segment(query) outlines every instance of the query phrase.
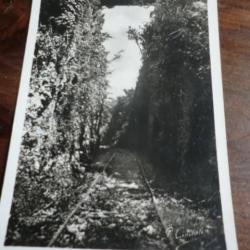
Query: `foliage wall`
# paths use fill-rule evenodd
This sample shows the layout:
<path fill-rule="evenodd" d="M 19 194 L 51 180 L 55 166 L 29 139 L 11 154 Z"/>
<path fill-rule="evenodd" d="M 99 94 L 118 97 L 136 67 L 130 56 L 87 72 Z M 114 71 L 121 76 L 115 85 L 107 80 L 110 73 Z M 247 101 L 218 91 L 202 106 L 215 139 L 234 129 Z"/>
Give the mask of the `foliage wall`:
<path fill-rule="evenodd" d="M 61 217 L 76 197 L 75 188 L 84 176 L 84 172 L 100 144 L 100 131 L 104 121 L 104 104 L 106 97 L 107 85 L 106 76 L 107 70 L 106 53 L 102 44 L 106 36 L 101 31 L 104 20 L 100 10 L 99 1 L 77 0 L 53 0 L 49 1 L 43 0 L 42 4 L 39 28 L 32 71 L 24 131 L 16 183 L 14 202 L 11 214 L 12 228 L 20 228 L 16 231 L 7 232 L 17 243 L 24 235 L 26 242 L 30 231 L 25 231 L 27 226 L 28 230 L 35 230 L 34 227 L 40 227 L 45 220 L 49 227 L 48 218 L 53 222 L 53 217 L 57 212 Z M 37 237 L 32 233 L 33 237 Z"/>
<path fill-rule="evenodd" d="M 155 9 L 152 13 L 152 21 L 140 31 L 129 30 L 130 35 L 142 48 L 143 65 L 140 71 L 133 102 L 133 110 L 130 120 L 130 124 L 126 138 L 131 138 L 126 142 L 134 148 L 150 155 L 161 174 L 168 178 L 168 182 L 174 180 L 180 183 L 181 189 L 192 190 L 194 197 L 211 195 L 218 187 L 213 112 L 208 36 L 207 7 L 205 1 L 158 0 L 155 5 Z"/>

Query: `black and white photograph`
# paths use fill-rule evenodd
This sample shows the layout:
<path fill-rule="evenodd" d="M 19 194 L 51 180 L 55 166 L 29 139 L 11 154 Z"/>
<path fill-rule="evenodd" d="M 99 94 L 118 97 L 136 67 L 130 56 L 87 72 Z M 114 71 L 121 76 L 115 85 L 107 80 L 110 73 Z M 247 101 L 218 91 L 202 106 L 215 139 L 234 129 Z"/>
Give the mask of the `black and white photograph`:
<path fill-rule="evenodd" d="M 214 77 L 212 66 L 216 68 L 211 57 L 211 50 L 219 45 L 211 44 L 211 31 L 218 30 L 217 23 L 211 28 L 208 16 L 208 0 L 40 0 L 39 7 L 33 8 L 25 58 L 30 64 L 30 70 L 24 66 L 18 102 L 24 112 L 17 110 L 0 209 L 4 222 L 1 227 L 0 249 L 60 248 L 76 249 L 205 250 L 237 250 L 231 200 L 231 195 L 227 165 L 219 164 L 226 156 L 226 150 L 219 150 L 221 137 L 216 127 L 215 115 L 218 103 L 223 103 L 223 98 L 219 94 L 219 102 L 215 101 L 216 93 L 220 93 L 221 82 L 212 84 Z M 222 114 L 221 130 L 225 130 Z M 11 175 L 13 180 L 13 186 L 8 179 Z M 23 116 L 23 121 L 18 119 L 18 115 Z M 33 53 L 28 55 L 29 48 Z"/>

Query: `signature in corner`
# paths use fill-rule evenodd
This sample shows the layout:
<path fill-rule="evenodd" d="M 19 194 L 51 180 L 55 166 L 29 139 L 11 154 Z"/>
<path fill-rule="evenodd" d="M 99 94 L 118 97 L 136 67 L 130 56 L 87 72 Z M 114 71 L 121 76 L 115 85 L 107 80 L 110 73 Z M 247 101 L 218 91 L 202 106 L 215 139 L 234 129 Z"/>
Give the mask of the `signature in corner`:
<path fill-rule="evenodd" d="M 194 238 L 205 235 L 207 232 L 208 234 L 207 230 L 201 229 L 194 229 L 186 228 L 188 229 L 183 228 L 179 228 L 175 229 L 175 228 L 171 226 L 166 229 L 166 233 L 167 237 L 171 238 L 175 237 L 174 238 L 178 240 L 178 239 L 193 238 Z"/>

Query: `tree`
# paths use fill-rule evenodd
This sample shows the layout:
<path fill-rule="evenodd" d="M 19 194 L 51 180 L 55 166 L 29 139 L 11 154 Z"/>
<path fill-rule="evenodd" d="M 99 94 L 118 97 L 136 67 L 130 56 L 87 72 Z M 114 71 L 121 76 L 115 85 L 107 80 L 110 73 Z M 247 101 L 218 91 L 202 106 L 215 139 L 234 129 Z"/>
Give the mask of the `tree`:
<path fill-rule="evenodd" d="M 39 236 L 43 230 L 42 226 L 45 220 L 48 234 L 54 229 L 50 226 L 52 221 L 60 221 L 63 214 L 77 198 L 76 188 L 82 180 L 84 174 L 99 146 L 101 138 L 101 130 L 105 123 L 105 109 L 108 83 L 106 79 L 107 71 L 107 53 L 104 48 L 103 43 L 107 36 L 102 33 L 103 16 L 99 8 L 100 1 L 77 0 L 44 1 L 41 7 L 41 15 L 33 65 L 27 109 L 16 184 L 7 242 L 14 244 L 20 240 L 23 244 L 30 242 L 39 242 Z M 35 230 L 36 233 L 29 233 Z"/>
<path fill-rule="evenodd" d="M 162 176 L 166 176 L 171 180 L 180 181 L 187 190 L 191 190 L 195 197 L 211 195 L 218 187 L 218 176 L 217 172 L 213 115 L 212 91 L 211 87 L 207 11 L 205 1 L 160 0 L 156 2 L 154 10 L 151 14 L 152 20 L 139 31 L 130 27 L 128 32 L 129 38 L 134 40 L 141 49 L 143 64 L 138 79 L 133 100 L 133 110 L 127 130 L 128 138 L 127 142 L 128 148 L 132 145 L 138 150 L 150 155 Z"/>

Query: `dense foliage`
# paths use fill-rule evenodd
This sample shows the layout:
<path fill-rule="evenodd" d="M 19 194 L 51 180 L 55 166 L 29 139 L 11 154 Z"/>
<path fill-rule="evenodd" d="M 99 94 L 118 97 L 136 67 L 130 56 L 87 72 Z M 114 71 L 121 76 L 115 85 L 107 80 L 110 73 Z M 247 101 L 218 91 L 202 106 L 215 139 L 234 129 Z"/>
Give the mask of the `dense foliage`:
<path fill-rule="evenodd" d="M 182 191 L 189 190 L 195 198 L 212 195 L 218 188 L 218 178 L 215 147 L 212 93 L 211 85 L 208 34 L 207 7 L 205 1 L 160 0 L 156 2 L 154 11 L 151 13 L 152 21 L 136 32 L 131 26 L 128 31 L 129 38 L 134 40 L 142 50 L 143 62 L 135 91 L 131 116 L 126 136 L 127 140 L 124 145 L 143 152 L 150 156 L 159 170 L 164 176 L 164 180 L 179 181 Z"/>
<path fill-rule="evenodd" d="M 42 1 L 41 17 L 34 58 L 25 125 L 15 191 L 14 204 L 12 210 L 11 223 L 17 226 L 21 225 L 21 235 L 27 237 L 26 226 L 31 230 L 30 220 L 36 226 L 43 223 L 43 216 L 36 213 L 52 218 L 55 212 L 66 210 L 78 195 L 72 195 L 90 162 L 100 144 L 101 136 L 100 132 L 105 121 L 105 110 L 104 103 L 106 98 L 107 86 L 106 76 L 107 72 L 106 52 L 103 45 L 106 35 L 102 33 L 103 18 L 98 1 L 83 0 L 79 1 Z M 16 238 L 16 242 L 22 240 L 20 234 L 15 233 L 15 237 L 10 230 L 9 235 Z"/>
<path fill-rule="evenodd" d="M 107 145 L 117 146 L 121 145 L 122 147 L 127 140 L 127 132 L 126 134 L 129 124 L 129 122 L 133 107 L 134 89 L 126 89 L 128 90 L 124 90 L 124 95 L 118 97 L 115 103 L 113 103 L 112 108 L 110 111 L 112 115 L 110 120 L 108 124 L 108 128 L 103 139 L 103 143 Z"/>
<path fill-rule="evenodd" d="M 150 22 L 138 30 L 128 26 L 128 38 L 134 40 L 142 53 L 142 64 L 135 89 L 125 90 L 125 94 L 112 101 L 107 98 L 108 90 L 107 71 L 109 61 L 103 43 L 110 36 L 102 32 L 104 21 L 100 0 L 43 0 L 34 60 L 22 143 L 21 148 L 14 198 L 6 241 L 6 245 L 47 246 L 50 242 L 52 246 L 101 248 L 168 249 L 188 243 L 192 249 L 225 249 L 220 206 L 216 157 L 208 39 L 207 8 L 205 1 L 187 0 L 156 0 Z M 195 239 L 185 234 L 191 230 L 201 230 Z M 134 4 L 145 4 L 152 0 L 130 0 Z M 185 232 L 177 239 L 171 229 Z M 62 231 L 57 235 L 60 225 L 64 225 Z M 119 53 L 111 60 L 116 60 L 120 57 Z M 99 147 L 104 144 L 109 147 Z M 125 3 L 121 0 L 116 3 Z"/>
<path fill-rule="evenodd" d="M 126 5 L 124 6 L 129 5 L 147 5 L 152 4 L 156 1 L 154 0 L 101 0 L 101 4 L 108 7 L 113 7 L 117 5 Z"/>

